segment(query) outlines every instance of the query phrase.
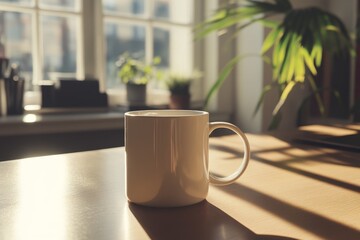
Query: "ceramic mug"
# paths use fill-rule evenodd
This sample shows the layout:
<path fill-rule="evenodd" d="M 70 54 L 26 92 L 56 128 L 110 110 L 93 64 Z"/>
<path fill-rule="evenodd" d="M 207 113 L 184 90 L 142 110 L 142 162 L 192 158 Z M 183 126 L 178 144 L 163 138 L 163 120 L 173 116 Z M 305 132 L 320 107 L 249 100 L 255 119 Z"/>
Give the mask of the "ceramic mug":
<path fill-rule="evenodd" d="M 227 185 L 239 178 L 245 170 L 249 161 L 250 149 L 248 141 L 244 133 L 237 126 L 224 122 L 215 122 L 209 123 L 209 114 L 203 111 L 183 110 L 144 110 L 142 111 L 134 111 L 125 113 L 125 141 L 126 163 L 126 193 L 129 201 L 141 205 L 161 207 L 170 207 L 192 205 L 205 199 L 208 193 L 209 183 L 216 185 Z M 211 174 L 208 167 L 209 135 L 217 128 L 224 128 L 232 130 L 242 138 L 244 145 L 244 156 L 239 168 L 232 174 L 226 177 L 218 177 Z"/>

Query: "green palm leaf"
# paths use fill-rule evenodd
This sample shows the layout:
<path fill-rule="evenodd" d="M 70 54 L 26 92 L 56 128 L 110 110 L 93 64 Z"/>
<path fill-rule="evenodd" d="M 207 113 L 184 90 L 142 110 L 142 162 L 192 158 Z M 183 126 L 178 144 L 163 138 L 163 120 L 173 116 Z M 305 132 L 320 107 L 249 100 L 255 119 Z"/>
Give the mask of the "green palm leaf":
<path fill-rule="evenodd" d="M 306 71 L 305 68 L 304 57 L 302 53 L 301 54 L 301 49 L 302 48 L 298 49 L 296 58 L 295 69 L 295 81 L 302 82 L 305 80 L 305 75 Z"/>
<path fill-rule="evenodd" d="M 259 57 L 259 55 L 250 54 L 247 54 L 243 55 L 235 57 L 228 62 L 223 68 L 220 73 L 218 78 L 217 79 L 213 84 L 207 94 L 205 99 L 203 108 L 206 109 L 211 98 L 216 91 L 221 87 L 224 82 L 228 77 L 238 62 L 243 59 L 249 57 Z"/>
<path fill-rule="evenodd" d="M 270 33 L 268 34 L 263 43 L 261 51 L 262 54 L 266 53 L 275 43 L 275 42 L 278 37 L 280 33 L 280 28 L 278 27 L 273 29 L 272 29 Z"/>
<path fill-rule="evenodd" d="M 344 26 L 338 18 L 331 14 L 317 8 L 309 8 L 307 9 L 291 10 L 286 15 L 283 22 L 278 31 L 282 33 L 282 37 L 278 40 L 274 38 L 275 33 L 274 29 L 269 33 L 263 44 L 263 53 L 274 46 L 273 53 L 273 78 L 278 80 L 280 84 L 294 80 L 304 81 L 304 70 L 308 69 L 313 75 L 317 75 L 317 67 L 320 67 L 322 60 L 322 55 L 325 48 L 336 54 L 346 51 L 352 52 L 351 42 L 347 32 Z"/>
<path fill-rule="evenodd" d="M 303 48 L 302 47 L 300 51 L 303 56 L 304 62 L 307 67 L 313 75 L 316 75 L 317 73 L 316 66 L 315 68 L 314 60 L 311 56 L 307 49 Z"/>
<path fill-rule="evenodd" d="M 245 6 L 234 6 L 234 4 L 228 4 L 223 7 L 219 8 L 211 18 L 207 21 L 198 25 L 195 29 L 196 33 L 196 39 L 202 38 L 209 34 L 209 33 L 219 31 L 238 24 L 241 21 L 245 19 L 250 19 L 252 23 L 260 21 L 265 18 L 260 15 L 268 13 L 276 14 L 277 13 L 284 13 L 291 10 L 292 6 L 288 0 L 279 0 L 274 3 L 261 2 L 257 1 L 249 0 Z"/>
<path fill-rule="evenodd" d="M 274 116 L 278 114 L 279 112 L 279 111 L 285 102 L 291 91 L 296 84 L 298 82 L 292 81 L 288 83 L 282 92 L 279 100 L 273 111 L 272 115 Z"/>
<path fill-rule="evenodd" d="M 331 55 L 349 56 L 349 54 L 354 55 L 354 50 L 346 27 L 338 17 L 331 13 L 315 7 L 309 7 L 301 9 L 293 9 L 289 0 L 274 0 L 265 2 L 258 0 L 247 0 L 244 6 L 233 5 L 229 4 L 223 7 L 219 8 L 214 17 L 202 24 L 197 30 L 198 36 L 203 37 L 212 32 L 226 29 L 235 26 L 234 37 L 243 29 L 252 24 L 258 22 L 271 29 L 264 40 L 261 51 L 262 55 L 270 53 L 273 73 L 273 84 L 277 84 L 282 91 L 277 104 L 273 112 L 273 120 L 272 125 L 275 126 L 281 118 L 280 110 L 296 84 L 308 80 L 314 92 L 318 91 L 313 77 L 317 75 L 319 66 L 321 67 L 324 50 Z M 221 72 L 218 79 L 209 92 L 206 97 L 206 104 L 215 91 L 219 89 L 235 65 L 241 58 L 235 57 L 227 64 Z M 255 108 L 254 115 L 258 111 L 266 93 L 272 89 L 274 85 L 266 85 Z M 268 17 L 276 14 L 283 14 L 284 18 L 280 23 L 268 20 Z M 321 112 L 324 108 L 322 100 L 319 94 L 314 94 Z M 306 72 L 311 73 L 306 78 Z"/>
<path fill-rule="evenodd" d="M 205 110 L 208 105 L 209 101 L 215 92 L 221 87 L 223 83 L 227 78 L 233 69 L 240 59 L 244 57 L 245 56 L 238 56 L 232 59 L 228 62 L 220 73 L 219 77 L 212 86 L 209 91 L 205 99 L 204 106 L 204 108 Z"/>
<path fill-rule="evenodd" d="M 263 103 L 265 95 L 272 90 L 272 89 L 274 85 L 272 84 L 267 84 L 263 89 L 259 99 L 256 105 L 254 112 L 253 111 L 253 116 L 255 116 L 260 109 L 262 103 Z"/>

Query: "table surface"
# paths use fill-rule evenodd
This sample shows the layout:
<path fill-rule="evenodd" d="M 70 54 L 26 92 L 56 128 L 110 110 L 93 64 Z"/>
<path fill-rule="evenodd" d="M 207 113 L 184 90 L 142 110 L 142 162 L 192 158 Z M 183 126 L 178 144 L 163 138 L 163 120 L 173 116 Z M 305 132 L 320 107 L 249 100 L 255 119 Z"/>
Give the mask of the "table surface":
<path fill-rule="evenodd" d="M 251 145 L 252 152 L 249 167 L 242 177 L 232 185 L 221 187 L 211 186 L 206 201 L 189 207 L 173 208 L 156 208 L 144 207 L 128 203 L 124 191 L 124 148 L 117 148 L 31 158 L 0 162 L 0 239 L 167 239 L 280 239 L 347 239 L 360 239 L 360 154 L 327 148 L 290 143 L 282 138 L 269 135 L 247 134 Z M 239 163 L 243 151 L 239 150 L 240 140 L 235 136 L 210 138 L 210 167 L 213 172 L 220 175 L 229 174 Z M 342 131 L 359 131 L 358 127 L 347 126 L 333 130 L 338 134 Z M 322 129 L 328 133 L 330 129 Z"/>

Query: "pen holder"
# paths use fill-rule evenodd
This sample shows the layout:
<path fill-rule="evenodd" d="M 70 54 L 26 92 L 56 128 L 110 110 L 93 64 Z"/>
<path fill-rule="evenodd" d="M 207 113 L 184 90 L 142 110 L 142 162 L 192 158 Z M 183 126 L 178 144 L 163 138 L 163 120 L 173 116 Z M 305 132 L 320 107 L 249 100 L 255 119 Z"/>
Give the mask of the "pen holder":
<path fill-rule="evenodd" d="M 23 113 L 24 109 L 23 109 L 24 89 L 24 85 L 25 83 L 24 78 L 19 78 L 16 80 L 7 81 L 6 83 L 7 108 L 7 114 L 10 115 L 19 115 Z"/>

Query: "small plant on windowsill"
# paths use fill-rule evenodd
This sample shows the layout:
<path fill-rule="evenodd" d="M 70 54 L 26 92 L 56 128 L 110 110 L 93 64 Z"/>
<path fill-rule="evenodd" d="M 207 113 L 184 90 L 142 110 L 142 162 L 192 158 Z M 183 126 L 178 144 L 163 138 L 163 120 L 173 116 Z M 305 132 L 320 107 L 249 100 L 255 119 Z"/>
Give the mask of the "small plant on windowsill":
<path fill-rule="evenodd" d="M 190 107 L 190 103 L 191 95 L 190 91 L 191 83 L 196 79 L 200 77 L 202 75 L 198 72 L 194 72 L 193 74 L 189 75 L 170 73 L 165 82 L 167 87 L 171 94 L 170 96 L 170 100 L 169 107 L 172 109 L 189 109 Z"/>
<path fill-rule="evenodd" d="M 155 57 L 150 64 L 146 64 L 143 62 L 130 56 L 129 53 L 123 53 L 119 58 L 116 64 L 119 70 L 118 75 L 122 83 L 126 84 L 127 100 L 130 105 L 138 105 L 145 104 L 146 100 L 146 90 L 147 84 L 157 76 L 157 72 L 155 66 L 159 64 L 161 60 L 159 57 Z"/>

